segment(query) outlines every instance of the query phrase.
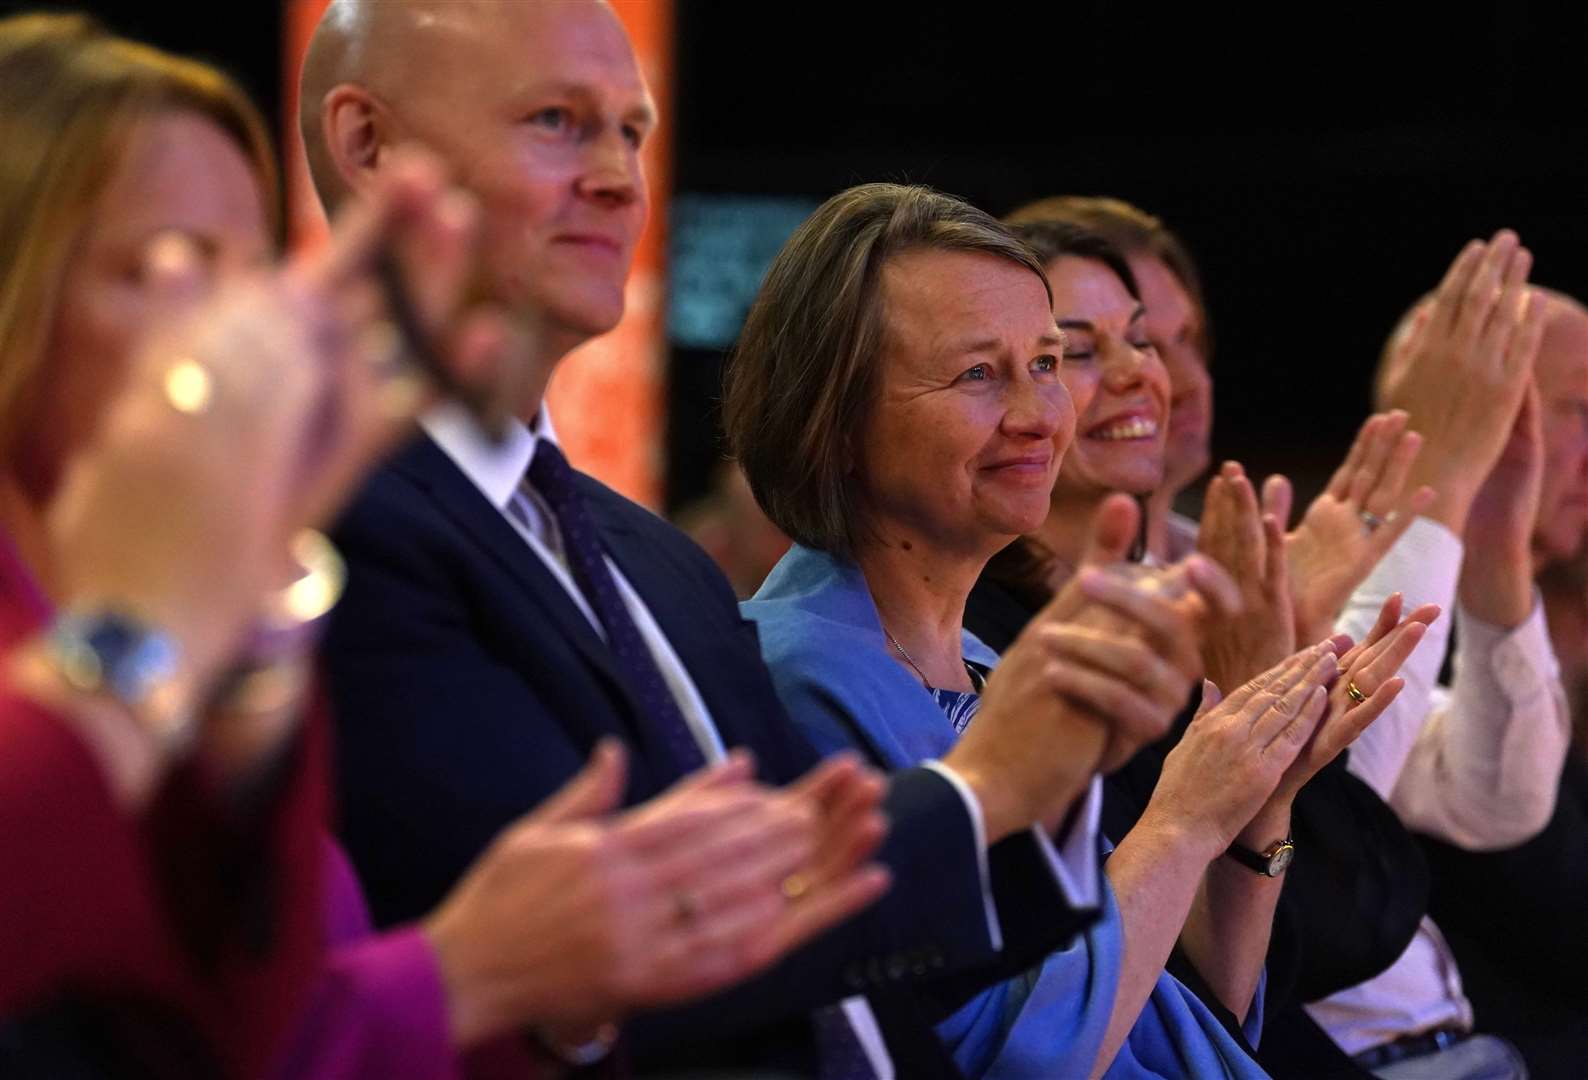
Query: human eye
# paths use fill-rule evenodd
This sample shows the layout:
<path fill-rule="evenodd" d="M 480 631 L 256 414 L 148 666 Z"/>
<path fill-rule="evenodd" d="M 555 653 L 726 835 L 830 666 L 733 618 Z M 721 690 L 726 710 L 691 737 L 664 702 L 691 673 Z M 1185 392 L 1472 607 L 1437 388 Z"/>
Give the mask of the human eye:
<path fill-rule="evenodd" d="M 539 109 L 529 114 L 525 119 L 526 123 L 553 133 L 563 133 L 572 129 L 574 122 L 573 112 L 566 107 L 555 106 Z"/>
<path fill-rule="evenodd" d="M 991 377 L 991 370 L 988 364 L 982 363 L 969 368 L 958 377 L 958 381 L 965 382 L 981 382 L 988 381 Z"/>
<path fill-rule="evenodd" d="M 1055 373 L 1059 367 L 1059 359 L 1052 354 L 1042 354 L 1033 359 L 1031 363 L 1031 369 L 1034 374 L 1046 374 Z"/>

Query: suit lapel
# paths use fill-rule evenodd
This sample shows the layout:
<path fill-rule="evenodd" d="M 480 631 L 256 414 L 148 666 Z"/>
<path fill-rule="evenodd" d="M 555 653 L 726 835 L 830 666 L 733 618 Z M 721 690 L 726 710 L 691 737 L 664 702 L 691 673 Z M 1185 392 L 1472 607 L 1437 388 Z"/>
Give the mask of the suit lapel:
<path fill-rule="evenodd" d="M 635 716 L 639 709 L 614 665 L 609 649 L 562 586 L 503 515 L 429 438 L 422 438 L 396 462 L 398 470 L 421 487 L 472 542 L 524 591 L 536 609 L 536 614 L 550 624 L 566 640 L 572 643 L 585 660 L 613 686 Z"/>
<path fill-rule="evenodd" d="M 725 746 L 756 745 L 738 726 L 738 709 L 731 693 L 724 690 L 724 665 L 739 662 L 721 633 L 743 633 L 746 662 L 755 663 L 761 656 L 753 624 L 741 621 L 727 626 L 707 615 L 712 599 L 698 595 L 695 581 L 681 581 L 665 562 L 659 560 L 653 539 L 630 527 L 614 509 L 612 500 L 622 497 L 590 483 L 584 488 L 594 518 L 610 557 L 645 603 L 660 630 L 684 666 L 706 706 Z"/>

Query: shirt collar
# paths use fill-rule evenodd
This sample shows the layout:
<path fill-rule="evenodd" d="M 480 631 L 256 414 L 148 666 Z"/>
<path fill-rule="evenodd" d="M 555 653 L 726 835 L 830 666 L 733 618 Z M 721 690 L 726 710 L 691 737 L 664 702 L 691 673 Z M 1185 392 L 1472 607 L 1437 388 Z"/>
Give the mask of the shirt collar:
<path fill-rule="evenodd" d="M 420 426 L 438 446 L 499 510 L 505 510 L 521 483 L 540 439 L 560 445 L 547 411 L 543 406 L 532 427 L 515 418 L 509 421 L 505 439 L 498 445 L 485 437 L 465 408 L 453 402 L 442 402 L 426 412 L 420 419 Z"/>

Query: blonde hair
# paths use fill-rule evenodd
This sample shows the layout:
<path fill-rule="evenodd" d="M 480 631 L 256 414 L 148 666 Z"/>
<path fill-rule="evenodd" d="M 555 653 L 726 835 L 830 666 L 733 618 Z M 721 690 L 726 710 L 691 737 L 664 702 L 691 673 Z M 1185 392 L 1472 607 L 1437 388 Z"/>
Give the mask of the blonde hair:
<path fill-rule="evenodd" d="M 1042 265 L 1024 243 L 996 219 L 959 199 L 925 187 L 876 183 L 853 187 L 829 199 L 799 227 L 774 260 L 749 313 L 725 375 L 723 418 L 730 449 L 743 467 L 758 504 L 779 528 L 803 545 L 847 557 L 869 531 L 852 476 L 851 447 L 869 419 L 877 381 L 877 360 L 886 326 L 880 273 L 890 257 L 917 250 L 984 253 L 1028 269 L 1052 296 Z"/>
<path fill-rule="evenodd" d="M 0 19 L 0 197 L 0 452 L 13 453 L 37 386 L 61 284 L 70 255 L 135 125 L 150 115 L 173 110 L 196 112 L 227 132 L 244 152 L 260 185 L 273 228 L 279 228 L 279 181 L 267 126 L 246 95 L 229 77 L 212 67 L 112 35 L 85 16 L 32 14 Z"/>

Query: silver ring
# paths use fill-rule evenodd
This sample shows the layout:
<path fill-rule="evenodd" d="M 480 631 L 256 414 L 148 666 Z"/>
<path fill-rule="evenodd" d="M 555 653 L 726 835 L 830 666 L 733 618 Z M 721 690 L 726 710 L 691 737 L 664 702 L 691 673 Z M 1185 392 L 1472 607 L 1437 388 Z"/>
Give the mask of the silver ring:
<path fill-rule="evenodd" d="M 1359 512 L 1359 517 L 1369 532 L 1374 531 L 1385 523 L 1384 519 L 1375 514 L 1370 511 L 1364 509 Z"/>

